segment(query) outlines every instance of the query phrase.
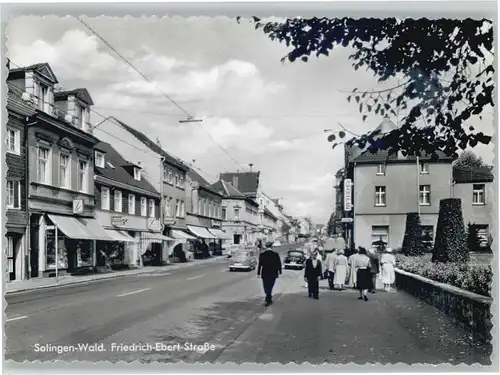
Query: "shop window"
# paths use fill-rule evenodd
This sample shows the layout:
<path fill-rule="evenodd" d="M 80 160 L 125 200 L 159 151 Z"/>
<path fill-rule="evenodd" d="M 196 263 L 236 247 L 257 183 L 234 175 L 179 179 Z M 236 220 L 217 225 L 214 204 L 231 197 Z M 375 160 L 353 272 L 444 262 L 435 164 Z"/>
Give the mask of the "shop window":
<path fill-rule="evenodd" d="M 46 232 L 46 269 L 55 269 L 56 265 L 56 246 L 55 229 L 48 229 Z M 66 269 L 68 266 L 68 261 L 65 237 L 61 231 L 58 231 L 57 241 L 58 265 L 58 269 Z"/>

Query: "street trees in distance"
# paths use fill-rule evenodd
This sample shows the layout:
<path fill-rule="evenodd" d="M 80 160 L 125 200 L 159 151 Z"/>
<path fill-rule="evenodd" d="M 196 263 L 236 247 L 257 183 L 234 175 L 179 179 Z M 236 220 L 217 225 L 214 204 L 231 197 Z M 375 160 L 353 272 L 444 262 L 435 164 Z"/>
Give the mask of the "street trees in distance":
<path fill-rule="evenodd" d="M 365 68 L 372 71 L 380 83 L 395 79 L 401 82 L 387 89 L 370 91 L 354 88 L 347 100 L 356 102 L 364 122 L 368 113 L 384 116 L 397 116 L 400 110 L 408 110 L 399 128 L 382 135 L 371 132 L 354 137 L 348 143 L 374 153 L 380 150 L 388 150 L 389 154 L 418 155 L 425 153 L 437 158 L 437 151 L 443 151 L 449 156 L 458 157 L 458 151 L 478 145 L 491 143 L 491 136 L 471 126 L 469 122 L 473 117 L 481 120 L 484 109 L 494 107 L 493 96 L 494 82 L 493 21 L 485 19 L 446 19 L 346 18 L 294 18 L 279 22 L 269 22 L 253 17 L 250 21 L 273 41 L 284 43 L 292 50 L 281 60 L 290 62 L 301 61 L 307 63 L 311 57 L 329 56 L 333 48 L 348 47 L 355 50 L 349 57 L 355 70 Z M 337 134 L 331 134 L 328 139 L 336 147 L 337 139 L 347 137 L 344 129 Z"/>

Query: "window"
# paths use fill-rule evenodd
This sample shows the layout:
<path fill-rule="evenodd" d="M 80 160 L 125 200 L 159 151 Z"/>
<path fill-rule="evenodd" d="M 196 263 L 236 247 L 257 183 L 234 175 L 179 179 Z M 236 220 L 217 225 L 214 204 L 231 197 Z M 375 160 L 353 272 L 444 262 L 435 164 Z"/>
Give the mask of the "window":
<path fill-rule="evenodd" d="M 184 179 L 182 175 L 180 175 L 179 178 L 179 187 L 184 188 Z"/>
<path fill-rule="evenodd" d="M 428 174 L 429 172 L 429 164 L 427 163 L 420 163 L 420 173 L 423 174 Z"/>
<path fill-rule="evenodd" d="M 177 173 L 175 176 L 175 186 L 179 186 L 179 176 Z"/>
<path fill-rule="evenodd" d="M 386 165 L 384 164 L 378 164 L 377 167 L 377 173 L 375 174 L 380 175 L 385 175 L 386 167 Z"/>
<path fill-rule="evenodd" d="M 7 146 L 7 151 L 11 153 L 20 154 L 20 131 L 14 129 L 8 128 L 7 133 L 7 140 L 6 138 Z"/>
<path fill-rule="evenodd" d="M 213 211 L 212 202 L 209 202 L 209 210 L 208 215 L 209 217 L 213 217 Z"/>
<path fill-rule="evenodd" d="M 473 184 L 473 197 L 472 201 L 473 205 L 484 205 L 485 203 L 485 184 Z"/>
<path fill-rule="evenodd" d="M 422 234 L 421 232 L 422 238 L 422 242 L 427 248 L 431 248 L 433 246 L 434 236 L 434 229 L 432 225 L 423 225 L 421 226 Z"/>
<path fill-rule="evenodd" d="M 38 150 L 38 182 L 46 184 L 50 184 L 50 176 L 49 172 L 50 166 L 50 150 L 47 148 L 43 147 L 39 147 Z"/>
<path fill-rule="evenodd" d="M 99 167 L 100 168 L 105 168 L 105 157 L 104 153 L 97 151 L 95 151 L 95 166 Z"/>
<path fill-rule="evenodd" d="M 419 204 L 423 206 L 427 206 L 431 204 L 430 201 L 430 195 L 431 191 L 430 189 L 430 185 L 420 185 L 419 190 Z"/>
<path fill-rule="evenodd" d="M 37 93 L 39 101 L 38 104 L 39 104 L 38 108 L 43 111 L 49 114 L 51 114 L 50 107 L 51 109 L 51 104 L 49 98 L 49 90 L 48 86 L 39 83 L 38 86 L 38 93 Z"/>
<path fill-rule="evenodd" d="M 181 213 L 180 200 L 176 199 L 176 212 L 175 216 L 178 217 L 180 217 Z"/>
<path fill-rule="evenodd" d="M 382 240 L 386 245 L 387 246 L 389 246 L 388 239 L 389 241 L 389 226 L 372 226 L 372 247 L 375 242 Z"/>
<path fill-rule="evenodd" d="M 154 218 L 155 216 L 155 203 L 154 199 L 150 199 L 149 202 L 149 211 L 150 215 L 149 216 L 150 218 Z"/>
<path fill-rule="evenodd" d="M 77 104 L 75 104 L 76 108 L 77 123 L 78 127 L 79 128 L 85 131 L 87 130 L 87 124 L 88 120 L 87 115 L 88 117 L 88 112 L 87 108 L 84 107 Z"/>
<path fill-rule="evenodd" d="M 204 202 L 204 215 L 207 216 L 209 215 L 209 209 L 208 202 L 206 199 Z"/>
<path fill-rule="evenodd" d="M 147 217 L 147 198 L 143 197 L 141 197 L 141 216 Z"/>
<path fill-rule="evenodd" d="M 222 220 L 226 220 L 226 208 L 222 208 L 221 212 L 222 214 Z"/>
<path fill-rule="evenodd" d="M 168 172 L 168 181 L 171 185 L 173 182 L 173 173 L 171 169 L 169 169 Z"/>
<path fill-rule="evenodd" d="M 138 181 L 141 181 L 141 172 L 140 168 L 134 167 L 134 179 Z"/>
<path fill-rule="evenodd" d="M 165 204 L 164 212 L 165 216 L 166 217 L 171 217 L 172 215 L 171 198 L 167 197 L 164 198 Z"/>
<path fill-rule="evenodd" d="M 78 163 L 77 190 L 86 193 L 88 188 L 88 164 L 87 162 L 83 160 L 79 160 Z"/>
<path fill-rule="evenodd" d="M 239 208 L 236 208 L 234 209 L 235 221 L 240 221 L 240 212 Z"/>
<path fill-rule="evenodd" d="M 128 210 L 129 214 L 135 214 L 135 195 L 131 194 L 129 194 L 128 197 Z"/>
<path fill-rule="evenodd" d="M 384 186 L 376 186 L 375 189 L 375 206 L 386 206 L 386 187 Z"/>
<path fill-rule="evenodd" d="M 180 206 L 182 207 L 180 208 L 181 212 L 181 217 L 184 217 L 185 215 L 185 202 L 183 201 L 182 200 Z"/>
<path fill-rule="evenodd" d="M 480 246 L 483 247 L 488 247 L 490 234 L 489 233 L 489 226 L 486 224 L 476 224 L 475 226 L 477 230 L 477 234 L 480 241 Z"/>
<path fill-rule="evenodd" d="M 8 271 L 9 273 L 14 272 L 14 238 L 10 236 L 7 236 L 8 245 L 7 247 L 8 267 Z"/>
<path fill-rule="evenodd" d="M 104 210 L 110 210 L 110 189 L 106 187 L 102 187 L 101 190 L 101 209 Z"/>
<path fill-rule="evenodd" d="M 12 209 L 20 209 L 20 198 L 21 194 L 20 187 L 20 181 L 9 181 L 8 179 L 7 184 L 7 208 Z"/>
<path fill-rule="evenodd" d="M 114 195 L 114 211 L 117 212 L 122 212 L 122 192 L 118 190 L 115 190 Z"/>
<path fill-rule="evenodd" d="M 166 166 L 164 166 L 163 169 L 163 177 L 164 181 L 167 181 L 168 177 L 168 170 Z"/>
<path fill-rule="evenodd" d="M 59 186 L 65 188 L 71 188 L 70 183 L 70 159 L 69 155 L 61 153 L 60 155 L 59 182 Z"/>

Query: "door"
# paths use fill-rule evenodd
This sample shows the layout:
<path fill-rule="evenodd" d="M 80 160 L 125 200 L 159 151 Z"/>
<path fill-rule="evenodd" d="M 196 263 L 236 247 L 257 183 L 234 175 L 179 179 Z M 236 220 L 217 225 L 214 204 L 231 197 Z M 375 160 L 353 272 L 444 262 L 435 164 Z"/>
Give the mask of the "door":
<path fill-rule="evenodd" d="M 32 215 L 30 227 L 30 256 L 31 274 L 31 278 L 39 276 L 39 224 L 40 217 L 37 215 Z"/>
<path fill-rule="evenodd" d="M 9 274 L 9 280 L 12 281 L 16 279 L 16 271 L 15 273 L 16 267 L 15 261 L 16 256 L 16 252 L 15 250 L 17 243 L 16 239 L 12 236 L 7 236 L 7 270 Z"/>
<path fill-rule="evenodd" d="M 239 234 L 234 234 L 234 237 L 233 242 L 235 245 L 239 245 L 241 240 L 241 235 Z"/>

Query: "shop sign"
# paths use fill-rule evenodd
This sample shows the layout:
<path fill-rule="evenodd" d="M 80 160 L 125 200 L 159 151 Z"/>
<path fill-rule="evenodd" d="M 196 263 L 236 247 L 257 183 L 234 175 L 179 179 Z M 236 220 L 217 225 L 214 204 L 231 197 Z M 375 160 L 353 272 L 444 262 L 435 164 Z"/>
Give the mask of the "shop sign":
<path fill-rule="evenodd" d="M 82 214 L 83 212 L 83 200 L 79 199 L 75 199 L 74 201 L 73 199 L 73 214 Z"/>
<path fill-rule="evenodd" d="M 127 222 L 127 218 L 122 216 L 112 216 L 111 220 L 111 224 L 114 226 L 124 226 Z"/>
<path fill-rule="evenodd" d="M 222 223 L 220 222 L 222 221 L 212 220 L 211 222 L 211 226 L 214 227 L 220 228 Z"/>
<path fill-rule="evenodd" d="M 352 180 L 350 179 L 345 179 L 344 182 L 344 211 L 349 212 L 352 210 Z"/>
<path fill-rule="evenodd" d="M 171 217 L 165 217 L 164 220 L 164 224 L 170 226 L 172 226 L 176 224 L 176 219 Z"/>
<path fill-rule="evenodd" d="M 160 220 L 156 218 L 148 218 L 147 223 L 148 229 L 153 230 L 161 230 Z"/>

